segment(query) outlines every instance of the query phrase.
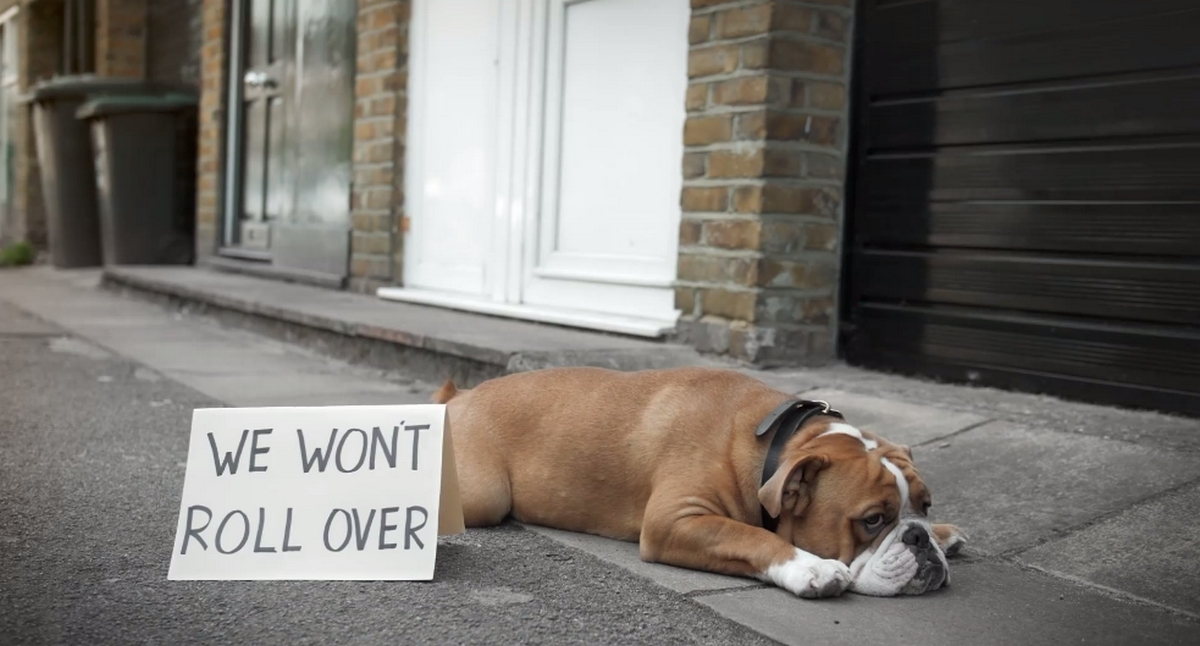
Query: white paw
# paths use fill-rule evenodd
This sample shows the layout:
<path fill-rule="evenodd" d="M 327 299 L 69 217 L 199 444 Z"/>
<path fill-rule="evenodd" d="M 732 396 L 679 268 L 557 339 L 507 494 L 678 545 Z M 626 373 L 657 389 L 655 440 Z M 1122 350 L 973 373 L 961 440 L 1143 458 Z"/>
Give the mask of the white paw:
<path fill-rule="evenodd" d="M 797 554 L 789 561 L 769 568 L 766 577 L 776 585 L 804 598 L 820 598 L 837 596 L 843 593 L 850 585 L 851 577 L 849 568 L 840 561 L 820 558 L 797 550 Z"/>
<path fill-rule="evenodd" d="M 955 528 L 946 541 L 939 545 L 942 549 L 944 554 L 948 557 L 956 555 L 966 543 L 969 538 L 967 534 L 960 529 Z"/>

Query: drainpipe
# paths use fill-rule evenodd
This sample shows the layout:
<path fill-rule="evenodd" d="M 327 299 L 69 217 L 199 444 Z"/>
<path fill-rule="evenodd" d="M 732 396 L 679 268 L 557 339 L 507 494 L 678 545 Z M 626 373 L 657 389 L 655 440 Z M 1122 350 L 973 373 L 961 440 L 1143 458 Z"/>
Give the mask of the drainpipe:
<path fill-rule="evenodd" d="M 77 11 L 78 19 L 77 28 L 79 59 L 79 72 L 95 73 L 95 40 L 94 36 L 96 27 L 94 5 L 94 0 L 77 0 Z"/>
<path fill-rule="evenodd" d="M 77 74 L 95 72 L 94 32 L 96 27 L 94 19 L 94 8 L 92 0 L 65 0 L 63 4 L 62 60 L 59 67 L 62 74 Z"/>
<path fill-rule="evenodd" d="M 74 72 L 75 54 L 74 50 L 76 45 L 74 29 L 73 28 L 76 3 L 75 0 L 68 0 L 64 3 L 63 26 L 62 40 L 63 44 L 62 57 L 60 68 L 63 74 L 71 74 Z"/>
<path fill-rule="evenodd" d="M 151 49 L 150 18 L 151 4 L 154 0 L 147 0 L 144 4 L 143 17 L 143 50 L 142 73 L 142 80 L 147 82 L 150 78 L 149 69 L 149 64 Z"/>

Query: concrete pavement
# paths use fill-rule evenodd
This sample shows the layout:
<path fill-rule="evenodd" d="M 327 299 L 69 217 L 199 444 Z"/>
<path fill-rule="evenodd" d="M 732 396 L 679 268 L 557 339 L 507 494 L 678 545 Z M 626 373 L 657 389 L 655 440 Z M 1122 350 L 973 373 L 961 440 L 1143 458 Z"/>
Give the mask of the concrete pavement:
<path fill-rule="evenodd" d="M 192 408 L 221 405 L 218 401 L 99 346 L 23 316 L 0 303 L 0 525 L 0 644 L 95 646 L 110 644 L 461 644 L 534 643 L 573 644 L 618 643 L 626 638 L 645 643 L 768 644 L 767 640 L 707 609 L 629 572 L 544 537 L 511 525 L 440 540 L 435 581 L 415 583 L 367 582 L 175 582 L 167 580 Z M 239 346 L 253 356 L 255 345 Z"/>
<path fill-rule="evenodd" d="M 872 599 L 855 596 L 808 603 L 754 582 L 641 563 L 633 545 L 549 530 L 534 530 L 568 553 L 585 552 L 642 580 L 661 584 L 662 597 L 694 609 L 704 606 L 760 634 L 784 643 L 860 643 L 887 635 L 888 642 L 925 644 L 1196 643 L 1200 636 L 1200 500 L 1200 421 L 1078 404 L 1027 395 L 941 385 L 835 366 L 817 370 L 754 373 L 778 388 L 827 399 L 859 425 L 914 446 L 917 463 L 933 489 L 935 518 L 961 524 L 973 538 L 963 557 L 951 562 L 953 584 L 943 592 L 914 599 Z M 94 361 L 81 346 L 138 362 L 144 373 L 186 385 L 206 397 L 232 405 L 425 401 L 432 385 L 402 373 L 343 363 L 311 350 L 96 290 L 96 274 L 32 270 L 0 273 L 0 299 L 79 336 L 82 346 L 59 340 L 58 353 Z M 0 334 L 37 334 L 38 320 L 0 308 Z M 172 432 L 186 435 L 186 420 Z M 478 551 L 501 548 L 480 542 Z M 681 641 L 707 641 L 692 634 Z"/>

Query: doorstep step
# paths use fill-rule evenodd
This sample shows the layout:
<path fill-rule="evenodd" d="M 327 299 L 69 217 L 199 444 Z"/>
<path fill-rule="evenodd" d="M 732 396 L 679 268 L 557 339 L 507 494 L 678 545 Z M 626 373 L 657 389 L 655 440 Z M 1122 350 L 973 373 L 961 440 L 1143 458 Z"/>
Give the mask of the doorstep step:
<path fill-rule="evenodd" d="M 196 267 L 110 267 L 103 272 L 102 287 L 160 301 L 169 306 L 214 315 L 225 322 L 304 345 L 324 354 L 382 369 L 402 370 L 420 379 L 440 381 L 450 377 L 465 387 L 503 374 L 557 366 L 594 366 L 625 370 L 728 364 L 702 356 L 691 347 L 419 305 L 391 302 L 371 296 Z"/>

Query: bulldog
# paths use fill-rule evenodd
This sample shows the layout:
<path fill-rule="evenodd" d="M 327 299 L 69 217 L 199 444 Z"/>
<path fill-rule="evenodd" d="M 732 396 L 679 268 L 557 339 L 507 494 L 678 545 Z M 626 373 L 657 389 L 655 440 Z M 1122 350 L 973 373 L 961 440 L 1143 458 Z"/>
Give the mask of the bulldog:
<path fill-rule="evenodd" d="M 949 584 L 948 558 L 966 541 L 963 532 L 953 525 L 929 523 L 931 494 L 914 465 L 910 449 L 853 427 L 826 403 L 799 400 L 733 370 L 693 368 L 623 372 L 597 368 L 559 368 L 507 375 L 461 391 L 449 380 L 433 397 L 447 406 L 467 527 L 495 526 L 509 516 L 521 522 L 637 542 L 642 560 L 723 574 L 757 578 L 804 598 L 831 597 L 848 591 L 875 596 L 918 595 Z"/>

